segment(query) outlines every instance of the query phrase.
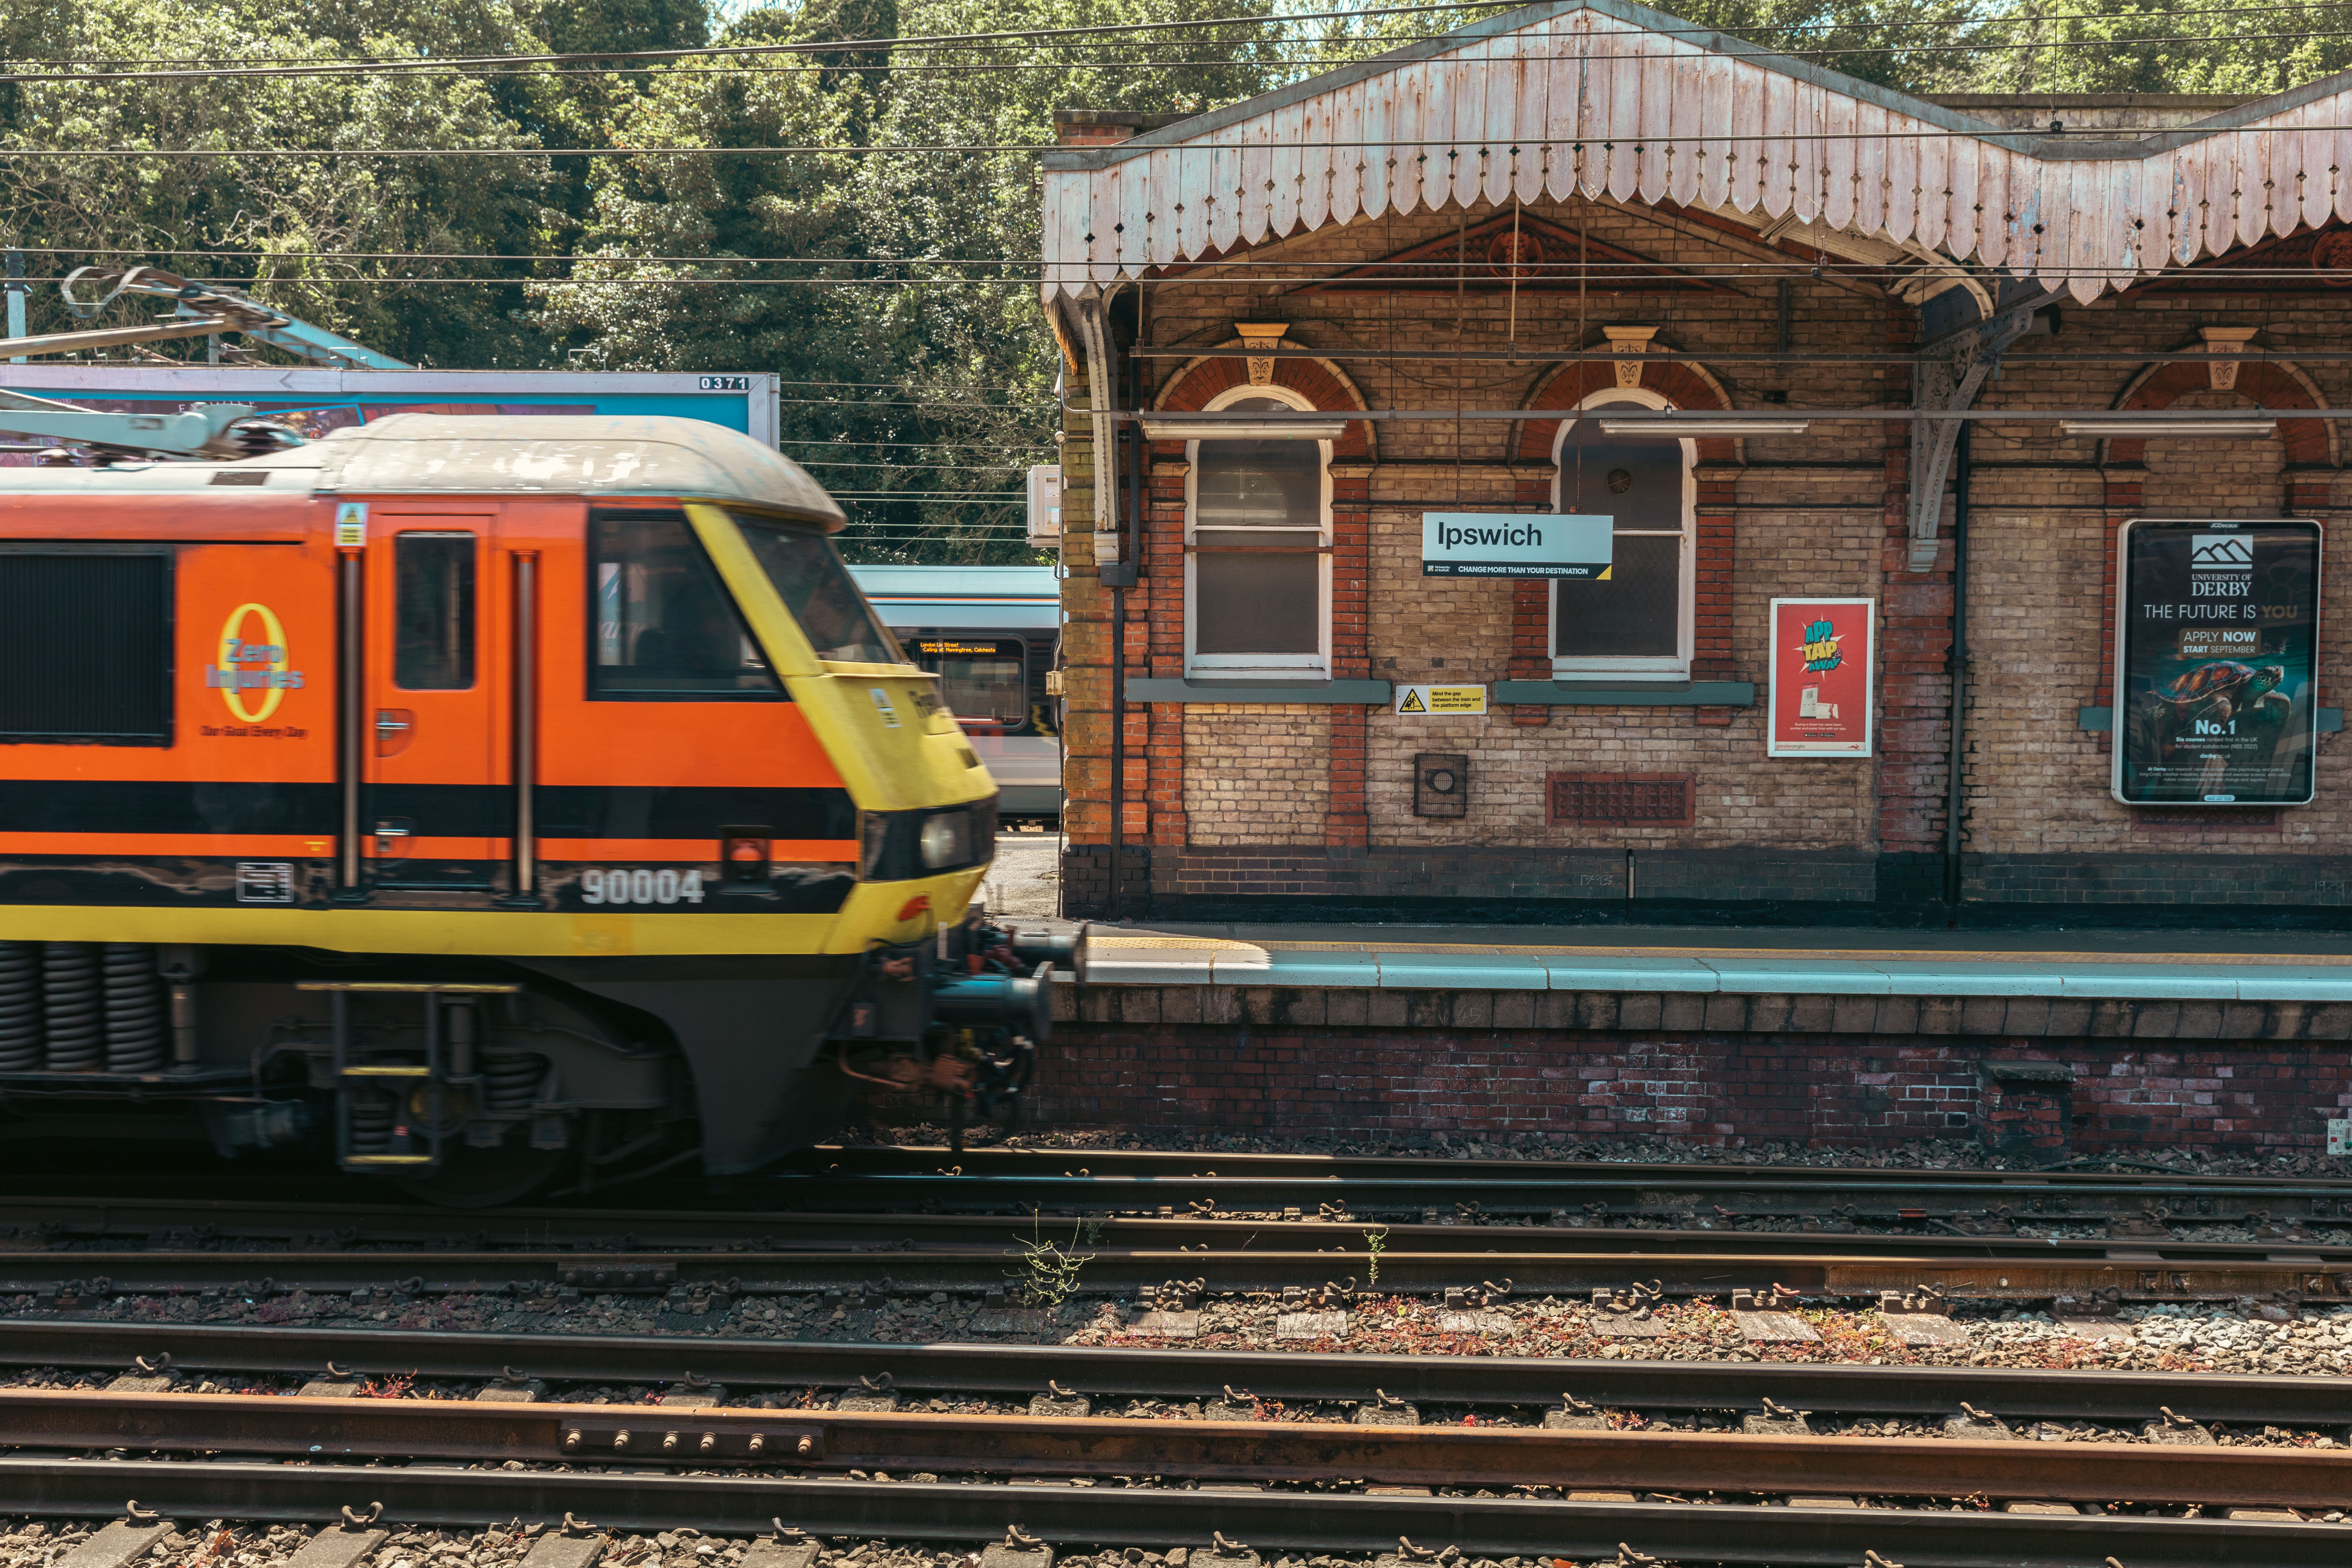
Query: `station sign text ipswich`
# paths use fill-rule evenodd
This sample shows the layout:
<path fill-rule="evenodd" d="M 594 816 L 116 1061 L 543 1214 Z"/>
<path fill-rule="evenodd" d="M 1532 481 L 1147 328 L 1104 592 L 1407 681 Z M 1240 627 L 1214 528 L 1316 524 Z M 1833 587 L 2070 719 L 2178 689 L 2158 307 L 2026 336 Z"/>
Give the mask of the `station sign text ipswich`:
<path fill-rule="evenodd" d="M 1612 518 L 1605 515 L 1473 512 L 1426 512 L 1423 518 L 1423 575 L 1608 580 L 1612 559 Z"/>

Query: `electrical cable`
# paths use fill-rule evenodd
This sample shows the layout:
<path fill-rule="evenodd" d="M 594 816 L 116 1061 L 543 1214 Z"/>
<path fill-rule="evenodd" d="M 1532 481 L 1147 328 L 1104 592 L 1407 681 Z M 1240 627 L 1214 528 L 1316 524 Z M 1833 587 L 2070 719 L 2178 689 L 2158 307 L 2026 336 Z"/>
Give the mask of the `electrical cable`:
<path fill-rule="evenodd" d="M 880 143 L 852 145 L 794 144 L 677 146 L 386 148 L 45 148 L 0 145 L 0 157 L 102 160 L 236 158 L 345 159 L 349 158 L 755 157 L 808 156 L 847 159 L 882 154 L 1041 154 L 1074 151 L 1217 153 L 1257 151 L 1249 147 L 1136 143 L 1131 141 L 1090 148 L 1055 143 Z M 1711 146 L 1780 143 L 2045 141 L 2053 138 L 2040 130 L 1975 126 L 1842 132 L 1823 130 L 1705 133 L 1643 139 L 1638 149 L 1667 153 L 1685 148 L 1700 156 Z M 1602 134 L 1582 137 L 1457 139 L 1444 144 L 1450 156 L 1459 156 L 1466 147 L 1490 157 L 1498 143 L 1510 142 L 1513 153 L 1614 147 Z M 2227 136 L 2348 132 L 2352 123 L 2332 122 L 2167 127 L 2165 134 L 2191 133 L 2196 141 Z M 1438 141 L 1320 139 L 1300 145 L 1307 150 L 1338 151 L 1440 146 Z M 2143 136 L 2101 138 L 2136 145 Z M 2352 37 L 2351 31 L 2311 37 Z"/>
<path fill-rule="evenodd" d="M 878 49 L 940 48 L 959 46 L 1034 44 L 1066 37 L 1123 36 L 1229 26 L 1264 28 L 1313 21 L 1359 21 L 1381 16 L 1508 9 L 1524 0 L 1448 0 L 1442 4 L 1395 5 L 1272 16 L 1215 17 L 968 33 L 802 40 L 780 43 L 725 43 L 667 49 L 551 52 L 427 58 L 411 56 L 375 56 L 343 61 L 304 60 L 295 57 L 264 57 L 268 63 L 254 65 L 251 57 L 156 57 L 135 64 L 185 68 L 179 72 L 210 79 L 325 70 L 380 72 L 409 66 L 445 71 L 481 67 L 625 60 L 679 61 L 748 55 L 835 54 Z M 1735 30 L 1700 25 L 1643 28 L 1652 37 L 1689 39 L 1728 37 L 1740 43 L 1742 33 L 1794 34 L 1817 30 L 1859 32 L 1929 28 L 1944 32 L 1969 23 L 1948 17 L 1911 21 L 1758 23 Z M 2122 22 L 2197 16 L 2244 16 L 2329 8 L 2295 3 L 2241 7 L 2210 6 L 2153 12 L 2074 12 L 2035 15 L 2023 19 L 2037 26 L 2063 22 Z M 2299 34 L 2204 35 L 2136 39 L 2032 40 L 2000 46 L 1943 45 L 1897 46 L 1923 50 L 1984 47 L 2029 51 L 2073 42 L 2105 44 L 2181 41 L 2242 41 L 2336 36 L 2315 31 Z M 26 57 L 26 63 L 47 66 L 134 63 L 113 57 Z M 1415 35 L 1362 35 L 1363 41 L 1391 46 L 1454 37 L 1449 33 Z M 1825 58 L 1865 51 L 1790 46 L 1795 53 Z M 1983 27 L 2015 23 L 2014 16 L 1999 14 L 1969 19 Z M 0 75 L 0 82 L 38 79 Z M 85 73 L 67 79 L 106 79 Z"/>
<path fill-rule="evenodd" d="M 725 55 L 834 54 L 876 49 L 993 42 L 1034 42 L 1056 38 L 1201 29 L 1222 26 L 1263 26 L 1316 20 L 1353 19 L 1386 16 L 1510 9 L 1525 0 L 1449 0 L 1445 3 L 1293 14 L 1284 17 L 1214 17 L 1158 22 L 1104 24 L 1054 28 L 802 41 L 765 44 L 718 45 L 657 50 L 625 50 L 455 57 L 433 63 L 446 67 L 530 64 L 623 59 L 678 60 Z M 344 69 L 376 71 L 411 56 L 349 61 Z M 265 66 L 247 74 L 234 67 L 205 68 L 206 77 L 266 73 L 278 68 Z"/>
<path fill-rule="evenodd" d="M 347 77 L 362 71 L 371 76 L 461 80 L 537 77 L 554 74 L 596 76 L 667 74 L 658 69 L 562 72 L 494 68 L 499 62 L 552 60 L 556 57 L 484 57 L 485 65 L 470 68 L 462 62 L 417 58 L 327 62 L 299 66 L 58 73 L 0 73 L 0 85 L 87 84 L 120 81 L 200 80 Z M 2163 44 L 2251 44 L 2340 39 L 2352 34 L 2337 28 L 2263 33 L 2154 34 L 1996 42 L 1915 43 L 1801 49 L 1800 64 L 1847 58 L 2116 48 Z M 1235 68 L 1261 63 L 1238 58 L 1158 61 L 1132 60 L 963 63 L 950 66 L 844 63 L 794 68 L 705 67 L 705 74 L 836 75 L 872 72 L 936 75 L 1029 70 Z M 1290 58 L 1264 63 L 1265 68 L 1315 67 L 1339 68 L 1365 63 L 1407 45 L 1442 41 L 1460 36 L 1452 32 L 1400 37 L 1365 37 L 1365 44 L 1381 46 L 1375 54 Z M 802 52 L 888 47 L 883 42 L 845 41 L 821 46 L 733 46 L 710 48 L 704 55 L 761 54 L 776 48 Z M 1507 57 L 1449 61 L 1457 68 L 1576 60 L 1593 57 L 1528 51 Z M 1660 59 L 1688 62 L 1689 53 L 1611 53 L 1601 57 L 1611 64 Z M 1734 47 L 1748 42 L 1734 35 L 1721 35 Z M 1739 48 L 1719 49 L 1727 58 L 1740 58 Z M 1504 0 L 1467 0 L 1474 5 L 1501 4 Z M 1673 31 L 1655 30 L 1652 36 L 1675 37 Z M 2028 99 L 2045 95 L 2030 92 L 2008 95 Z M 1751 45 L 1759 55 L 1778 53 Z"/>
<path fill-rule="evenodd" d="M 1013 33 L 939 34 L 870 39 L 806 39 L 785 45 L 716 44 L 663 51 L 583 51 L 534 55 L 458 57 L 488 61 L 568 61 L 649 58 L 677 58 L 789 49 L 822 53 L 860 47 L 942 47 L 996 40 L 1032 41 L 1077 34 L 1224 26 L 1268 26 L 1316 20 L 1352 20 L 1389 15 L 1482 9 L 1523 0 L 1459 0 L 1455 3 L 1245 17 L 1196 18 L 1153 24 L 1119 24 Z M 2228 16 L 2231 17 L 2328 8 L 2304 2 L 2242 6 L 2215 5 L 2128 13 L 2107 11 L 2039 12 L 2024 19 L 2033 24 L 2140 20 L 2147 16 Z M 1891 31 L 1927 28 L 1947 31 L 1964 23 L 1953 17 L 1884 19 L 1868 22 L 1759 22 L 1742 25 L 1743 33 L 1801 34 L 1813 32 Z M 153 57 L 136 63 L 210 67 L 249 64 L 257 57 Z M 130 63 L 117 57 L 27 57 L 26 63 L 51 66 Z M 1695 24 L 1649 29 L 1663 37 L 1701 37 L 1727 33 L 1731 29 Z M 1369 41 L 1415 41 L 1442 35 L 1366 36 Z M 359 63 L 394 66 L 412 57 L 376 56 Z M 2013 15 L 1997 14 L 1973 18 L 1981 25 L 2016 21 Z M 300 57 L 258 57 L 267 64 L 306 64 Z M 2017 47 L 2045 47 L 2035 41 Z"/>

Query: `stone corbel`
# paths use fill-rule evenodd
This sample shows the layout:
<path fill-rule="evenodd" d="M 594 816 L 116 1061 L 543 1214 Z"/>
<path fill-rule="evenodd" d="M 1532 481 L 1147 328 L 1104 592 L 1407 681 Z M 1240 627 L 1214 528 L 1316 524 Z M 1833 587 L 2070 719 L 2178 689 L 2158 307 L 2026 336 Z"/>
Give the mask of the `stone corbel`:
<path fill-rule="evenodd" d="M 2000 354 L 2029 328 L 2035 311 L 2051 298 L 2045 294 L 2011 307 L 1984 321 L 1948 335 L 1930 346 L 1918 359 L 1915 408 L 1920 412 L 1957 412 L 1971 407 L 1984 383 L 1997 367 Z M 1912 422 L 1907 571 L 1931 571 L 1937 560 L 1943 490 L 1962 427 L 1961 420 L 1915 418 Z"/>
<path fill-rule="evenodd" d="M 2252 339 L 2260 333 L 2258 328 L 2229 327 L 2202 327 L 2198 330 L 2208 354 L 2231 354 L 2243 352 Z M 2209 364 L 2209 386 L 2213 391 L 2233 391 L 2236 386 L 2241 362 L 2233 359 L 2216 359 Z"/>
<path fill-rule="evenodd" d="M 1608 325 L 1601 328 L 1612 353 L 1626 357 L 1614 366 L 1616 386 L 1620 389 L 1639 388 L 1643 366 L 1633 357 L 1648 353 L 1658 328 L 1654 326 L 1629 325 Z"/>
<path fill-rule="evenodd" d="M 1249 385 L 1266 386 L 1273 384 L 1276 362 L 1270 352 L 1278 348 L 1287 329 L 1287 323 L 1236 323 L 1235 330 L 1244 347 L 1253 355 L 1245 361 Z M 1267 357 L 1254 357 L 1263 353 Z"/>

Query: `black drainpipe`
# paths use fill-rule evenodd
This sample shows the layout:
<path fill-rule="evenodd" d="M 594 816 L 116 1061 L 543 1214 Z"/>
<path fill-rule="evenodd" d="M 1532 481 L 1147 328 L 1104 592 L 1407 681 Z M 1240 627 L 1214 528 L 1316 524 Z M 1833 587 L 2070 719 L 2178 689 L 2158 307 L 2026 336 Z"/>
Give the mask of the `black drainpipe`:
<path fill-rule="evenodd" d="M 1111 626 L 1110 875 L 1106 918 L 1115 921 L 1126 918 L 1123 887 L 1126 771 L 1125 763 L 1127 592 L 1139 580 L 1142 541 L 1143 469 L 1147 447 L 1139 419 L 1122 420 L 1111 453 L 1097 455 L 1096 483 L 1109 485 L 1123 539 L 1120 563 L 1108 570 L 1097 566 L 1098 579 L 1112 590 Z M 1142 317 L 1139 300 L 1137 349 L 1129 355 L 1132 388 L 1130 414 L 1139 416 L 1144 405 L 1144 366 L 1139 349 Z M 1102 349 L 1113 361 L 1106 378 L 1115 405 L 1120 380 L 1111 345 L 1111 327 L 1105 318 Z M 1123 461 L 1128 495 L 1124 506 L 1118 500 Z"/>
<path fill-rule="evenodd" d="M 1125 731 L 1126 717 L 1124 695 L 1126 625 L 1126 572 L 1115 568 L 1106 573 L 1098 564 L 1097 575 L 1111 590 L 1110 657 L 1110 770 L 1109 879 L 1106 914 L 1111 921 L 1124 919 L 1122 876 L 1124 852 Z M 1129 426 L 1122 422 L 1110 452 L 1097 454 L 1096 483 L 1111 487 L 1116 507 L 1120 458 L 1129 439 Z"/>
<path fill-rule="evenodd" d="M 1961 851 L 1963 792 L 1964 726 L 1969 659 L 1967 639 L 1968 542 L 1970 489 L 1970 422 L 1962 421 L 1954 455 L 1954 553 L 1950 647 L 1948 661 L 1951 685 L 1944 891 L 1949 923 L 1956 926 L 1961 897 Z"/>

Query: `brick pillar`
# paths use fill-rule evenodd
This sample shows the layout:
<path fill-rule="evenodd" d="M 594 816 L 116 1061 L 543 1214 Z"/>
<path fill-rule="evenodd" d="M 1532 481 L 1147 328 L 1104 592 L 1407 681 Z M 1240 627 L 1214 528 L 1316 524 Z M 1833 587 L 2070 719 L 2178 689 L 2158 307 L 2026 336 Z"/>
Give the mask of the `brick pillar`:
<path fill-rule="evenodd" d="M 2116 634 L 2119 559 L 2117 546 L 2121 528 L 2144 509 L 2145 469 L 2138 464 L 2111 464 L 2104 472 L 2105 536 L 2102 543 L 2101 566 L 2103 580 L 2098 682 L 2084 705 L 2109 709 L 2111 728 L 2094 736 L 2097 755 L 2111 755 L 2116 704 L 2114 647 Z"/>
<path fill-rule="evenodd" d="M 2322 551 L 2325 555 L 2326 539 L 2333 534 L 2333 469 L 2291 467 L 2285 474 L 2286 494 L 2285 516 L 2314 519 L 2323 523 Z M 2314 671 L 2313 704 L 2323 705 L 2328 694 L 2324 673 L 2326 660 L 2323 658 Z M 2334 562 L 2322 561 L 2323 580 Z"/>
<path fill-rule="evenodd" d="M 1880 616 L 1878 837 L 1881 855 L 1939 855 L 1943 852 L 1949 757 L 1950 653 L 1953 552 L 1948 539 L 1940 542 L 1934 567 L 1925 573 L 1909 571 L 1909 431 L 1890 423 L 1886 463 L 1886 532 Z"/>
<path fill-rule="evenodd" d="M 1512 584 L 1512 643 L 1507 679 L 1546 682 L 1553 678 L 1549 653 L 1551 585 L 1544 581 L 1520 580 Z M 1515 482 L 1515 501 L 1520 511 L 1549 511 L 1552 504 L 1551 480 L 1520 476 Z M 1549 706 L 1523 704 L 1510 708 L 1511 722 L 1517 727 L 1539 727 L 1548 724 L 1553 710 Z"/>
<path fill-rule="evenodd" d="M 1145 580 L 1151 591 L 1147 652 L 1137 663 L 1155 678 L 1181 678 L 1184 671 L 1184 509 L 1188 466 L 1181 443 L 1160 443 L 1154 447 L 1148 492 Z M 1184 792 L 1185 705 L 1179 703 L 1152 704 L 1149 727 L 1150 844 L 1155 847 L 1181 848 L 1189 839 Z"/>
<path fill-rule="evenodd" d="M 1331 465 L 1334 552 L 1331 558 L 1331 672 L 1334 679 L 1362 679 L 1370 677 L 1369 627 L 1370 467 L 1368 463 L 1336 461 Z M 1360 848 L 1369 843 L 1369 814 L 1366 797 L 1366 711 L 1360 706 L 1334 705 L 1329 713 L 1328 790 L 1325 839 L 1328 847 Z"/>
<path fill-rule="evenodd" d="M 1701 681 L 1735 679 L 1738 667 L 1732 624 L 1736 538 L 1735 498 L 1737 469 L 1701 462 L 1696 471 L 1695 593 L 1692 679 Z M 1700 726 L 1727 727 L 1734 722 L 1738 710 L 1728 708 L 1701 708 L 1694 710 L 1695 722 Z"/>
<path fill-rule="evenodd" d="M 1875 768 L 1879 852 L 1884 857 L 1940 856 L 1944 847 L 1950 734 L 1950 647 L 1953 552 L 1948 536 L 1940 541 L 1933 567 L 1922 573 L 1909 570 L 1909 516 L 1915 476 L 1911 472 L 1910 431 L 1906 426 L 1889 422 L 1885 437 L 1880 639 L 1878 756 Z M 1916 316 L 1906 309 L 1890 311 L 1889 343 L 1907 347 L 1916 335 Z M 1927 881 L 1906 879 L 1892 886 L 1908 887 L 1919 897 L 1932 897 Z M 1940 514 L 1941 496 L 1928 499 Z"/>
<path fill-rule="evenodd" d="M 1063 583 L 1065 678 L 1065 829 L 1072 847 L 1108 845 L 1108 832 L 1109 672 L 1108 602 L 1094 566 L 1091 531 L 1094 503 L 1094 453 L 1086 381 L 1082 375 L 1071 378 L 1068 413 L 1061 455 L 1063 515 L 1072 522 L 1065 531 L 1063 554 L 1066 574 Z"/>

